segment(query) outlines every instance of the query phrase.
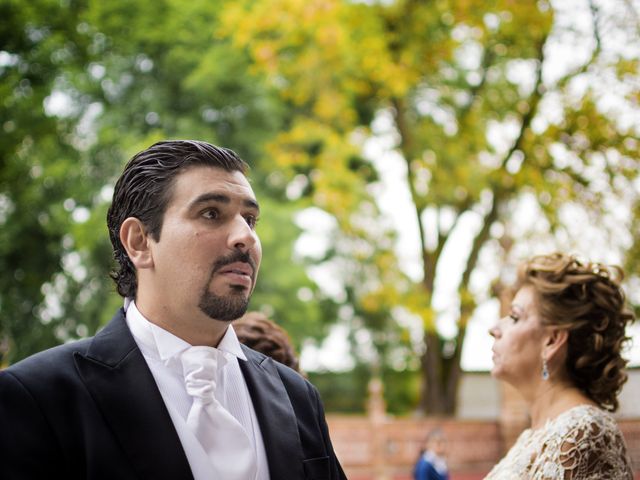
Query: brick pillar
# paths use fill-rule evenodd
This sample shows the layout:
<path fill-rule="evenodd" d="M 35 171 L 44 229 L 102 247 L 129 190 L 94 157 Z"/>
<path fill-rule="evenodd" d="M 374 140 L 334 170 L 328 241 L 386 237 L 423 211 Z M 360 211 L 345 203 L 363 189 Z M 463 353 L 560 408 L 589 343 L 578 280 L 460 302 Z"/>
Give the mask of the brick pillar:
<path fill-rule="evenodd" d="M 501 405 L 499 421 L 503 453 L 505 453 L 511 448 L 522 431 L 530 426 L 530 419 L 527 406 L 523 398 L 515 388 L 505 382 L 501 382 Z"/>
<path fill-rule="evenodd" d="M 371 441 L 372 463 L 373 479 L 378 480 L 387 480 L 390 478 L 388 474 L 386 463 L 386 445 L 385 430 L 383 427 L 386 422 L 386 408 L 383 393 L 383 383 L 379 377 L 375 376 L 369 381 L 368 389 L 367 412 L 372 434 Z"/>

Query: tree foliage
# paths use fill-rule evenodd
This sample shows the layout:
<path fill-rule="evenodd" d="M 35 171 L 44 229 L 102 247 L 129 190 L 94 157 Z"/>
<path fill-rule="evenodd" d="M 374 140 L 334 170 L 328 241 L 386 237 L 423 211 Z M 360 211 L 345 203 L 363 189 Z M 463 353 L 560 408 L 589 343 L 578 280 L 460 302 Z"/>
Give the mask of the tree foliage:
<path fill-rule="evenodd" d="M 281 202 L 285 194 L 261 152 L 263 144 L 286 118 L 279 102 L 247 69 L 247 57 L 231 50 L 229 41 L 213 36 L 221 5 L 215 2 L 75 1 L 64 2 L 41 0 L 30 2 L 11 0 L 1 4 L 0 88 L 2 92 L 0 155 L 0 267 L 3 272 L 0 287 L 0 339 L 10 362 L 63 341 L 92 334 L 107 321 L 122 301 L 116 294 L 107 273 L 112 266 L 111 251 L 104 220 L 114 181 L 129 156 L 163 138 L 197 138 L 233 148 L 252 165 L 251 175 L 255 190 L 264 203 L 264 219 L 260 227 L 265 257 L 259 283 L 250 308 L 265 310 L 293 333 L 299 343 L 304 335 L 321 336 L 334 311 L 331 301 L 325 301 L 306 274 L 303 264 L 294 260 L 291 253 L 299 231 L 293 222 L 294 204 Z"/>
<path fill-rule="evenodd" d="M 384 254 L 370 256 L 376 271 L 364 284 L 346 273 L 347 289 L 354 291 L 356 310 L 380 310 L 386 298 L 422 319 L 423 335 L 420 345 L 422 379 L 421 410 L 432 413 L 454 413 L 465 331 L 480 298 L 471 284 L 482 254 L 512 243 L 517 212 L 523 198 L 536 198 L 539 221 L 546 224 L 545 232 L 559 235 L 557 244 L 576 248 L 570 237 L 580 235 L 566 223 L 566 205 L 588 212 L 594 220 L 607 217 L 612 198 L 632 207 L 638 204 L 637 122 L 622 122 L 607 104 L 611 87 L 619 88 L 622 111 L 637 112 L 638 57 L 637 42 L 637 12 L 622 2 L 608 8 L 594 2 L 581 12 L 588 23 L 574 23 L 562 6 L 546 2 L 476 1 L 455 2 L 443 1 L 346 2 L 337 0 L 238 1 L 224 12 L 224 31 L 241 52 L 249 52 L 255 69 L 269 81 L 294 113 L 285 129 L 270 143 L 269 152 L 279 167 L 288 170 L 293 178 L 304 174 L 313 203 L 335 216 L 347 238 L 371 239 L 370 232 L 362 228 L 362 205 L 372 201 L 371 166 L 397 155 L 404 163 L 420 248 L 421 279 L 407 282 L 406 276 L 388 269 L 394 261 Z M 455 255 L 464 260 L 457 288 L 456 335 L 450 339 L 438 329 L 439 312 L 433 297 L 440 277 L 452 274 L 442 260 L 461 230 L 470 240 L 468 248 Z M 384 134 L 392 138 L 391 147 L 362 159 L 366 139 Z M 635 45 L 630 56 L 615 49 L 621 35 Z M 576 48 L 576 58 L 553 59 L 554 51 Z M 365 324 L 376 330 L 375 317 L 362 316 Z M 369 208 L 374 221 L 380 213 Z M 570 241 L 561 243 L 563 233 Z"/>
<path fill-rule="evenodd" d="M 4 348 L 10 348 L 13 356 L 20 357 L 55 343 L 58 325 L 50 318 L 59 306 L 51 299 L 54 289 L 64 289 L 66 282 L 64 262 L 70 246 L 71 215 L 72 203 L 68 201 L 70 189 L 74 189 L 76 198 L 86 201 L 97 184 L 84 180 L 83 172 L 74 167 L 81 157 L 68 137 L 78 113 L 69 111 L 58 119 L 50 113 L 54 99 L 51 93 L 68 75 L 73 75 L 86 62 L 85 47 L 90 39 L 76 30 L 78 16 L 74 9 L 59 10 L 57 1 L 22 2 L 8 1 L 0 4 L 0 14 L 3 20 L 0 30 L 0 99 L 0 124 L 2 131 L 0 143 L 0 268 L 3 273 L 0 279 L 1 334 Z M 16 341 L 28 337 L 29 342 Z"/>

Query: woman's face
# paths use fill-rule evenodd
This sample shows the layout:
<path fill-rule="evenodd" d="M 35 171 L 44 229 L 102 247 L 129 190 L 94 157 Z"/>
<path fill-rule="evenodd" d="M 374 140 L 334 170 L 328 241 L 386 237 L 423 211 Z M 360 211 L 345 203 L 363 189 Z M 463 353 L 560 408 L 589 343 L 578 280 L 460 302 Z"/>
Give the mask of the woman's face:
<path fill-rule="evenodd" d="M 510 314 L 499 320 L 495 326 L 490 329 L 490 334 L 494 337 L 493 356 L 494 365 L 491 374 L 496 378 L 507 382 L 517 387 L 540 379 L 542 366 L 542 352 L 544 333 L 544 328 L 541 324 L 535 300 L 534 290 L 532 286 L 523 286 L 516 294 L 511 305 Z"/>

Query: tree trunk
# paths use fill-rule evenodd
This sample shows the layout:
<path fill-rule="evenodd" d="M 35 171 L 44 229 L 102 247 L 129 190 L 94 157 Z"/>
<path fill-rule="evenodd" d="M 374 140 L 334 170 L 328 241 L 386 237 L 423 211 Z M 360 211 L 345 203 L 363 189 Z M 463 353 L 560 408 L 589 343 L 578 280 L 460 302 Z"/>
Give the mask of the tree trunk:
<path fill-rule="evenodd" d="M 444 399 L 444 374 L 442 354 L 442 343 L 440 338 L 436 332 L 425 332 L 424 341 L 426 346 L 426 350 L 422 358 L 422 379 L 421 384 L 420 407 L 421 413 L 431 415 L 447 415 Z"/>

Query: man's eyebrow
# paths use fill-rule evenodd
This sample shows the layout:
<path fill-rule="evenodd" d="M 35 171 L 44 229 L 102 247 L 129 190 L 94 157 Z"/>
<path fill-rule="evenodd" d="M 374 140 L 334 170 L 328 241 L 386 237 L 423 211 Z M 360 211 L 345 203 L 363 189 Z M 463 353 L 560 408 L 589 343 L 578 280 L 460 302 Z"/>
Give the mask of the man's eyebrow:
<path fill-rule="evenodd" d="M 205 203 L 213 201 L 216 202 L 227 204 L 231 203 L 231 198 L 226 194 L 210 192 L 202 194 L 192 201 L 191 204 L 192 207 Z M 260 207 L 256 200 L 250 198 L 246 198 L 242 200 L 243 206 L 260 211 Z"/>
<path fill-rule="evenodd" d="M 256 210 L 259 212 L 260 212 L 260 207 L 257 201 L 252 199 L 245 199 L 243 202 L 245 206 Z"/>

